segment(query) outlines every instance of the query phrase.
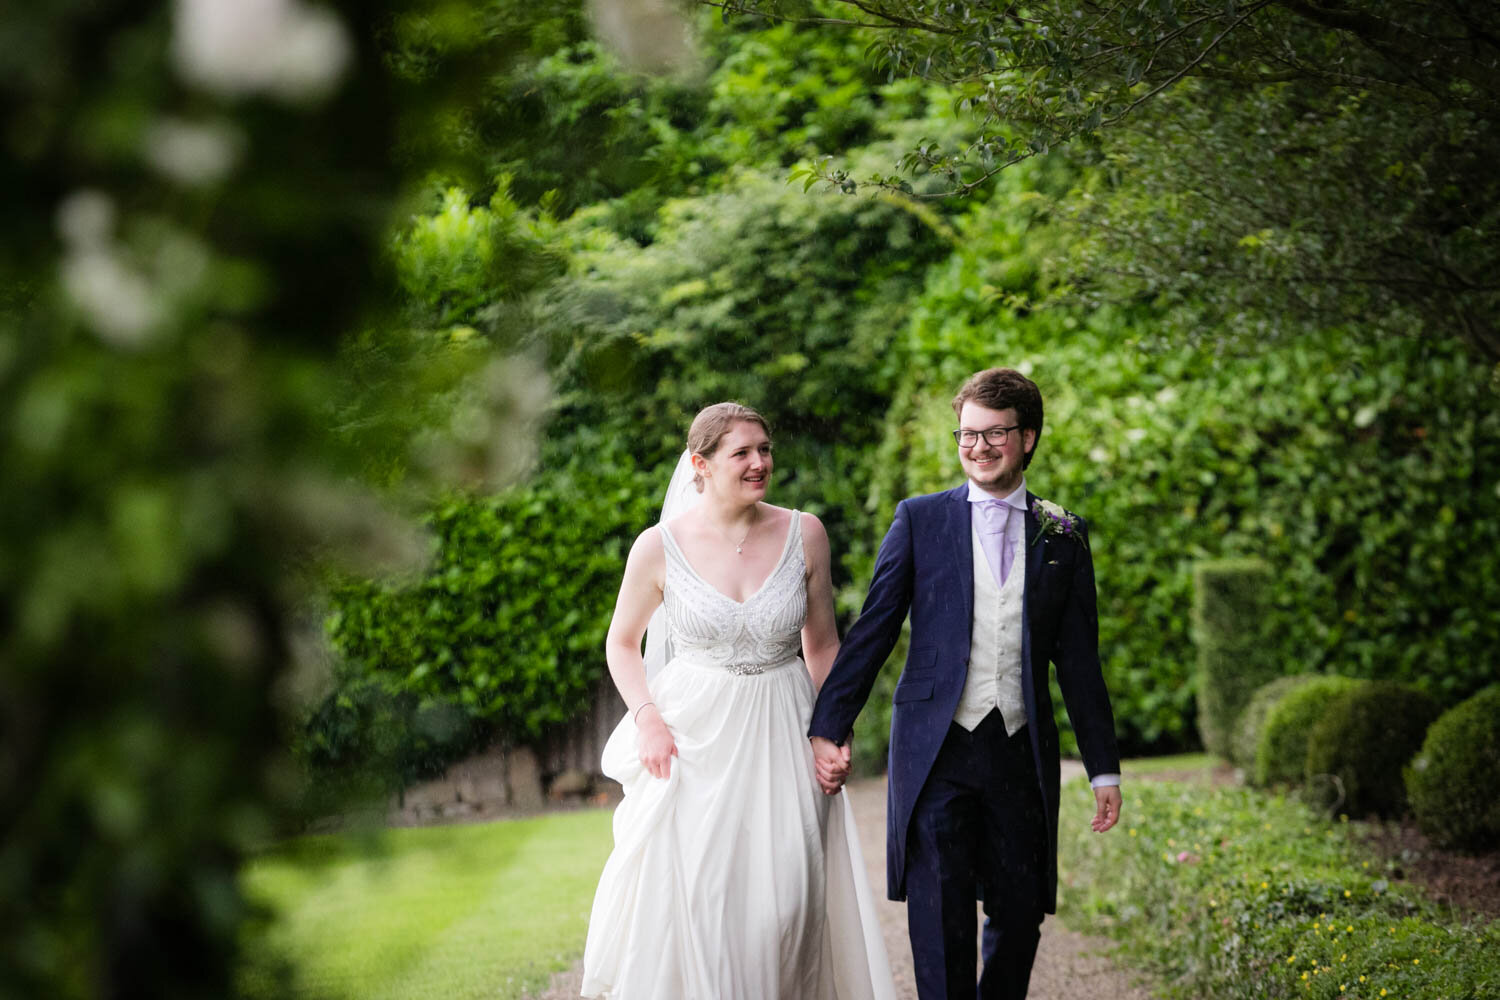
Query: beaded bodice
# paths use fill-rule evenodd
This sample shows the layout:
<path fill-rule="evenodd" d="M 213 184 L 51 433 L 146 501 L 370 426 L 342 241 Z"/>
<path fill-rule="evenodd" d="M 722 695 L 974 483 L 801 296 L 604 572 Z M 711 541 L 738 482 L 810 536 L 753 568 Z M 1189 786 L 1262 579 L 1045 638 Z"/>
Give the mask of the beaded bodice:
<path fill-rule="evenodd" d="M 800 654 L 800 633 L 806 615 L 805 562 L 801 540 L 801 515 L 794 510 L 781 556 L 763 585 L 741 604 L 715 589 L 693 569 L 665 524 L 660 525 L 666 556 L 664 604 L 673 656 L 682 656 L 704 666 L 720 667 L 736 674 L 756 674 L 785 663 Z"/>

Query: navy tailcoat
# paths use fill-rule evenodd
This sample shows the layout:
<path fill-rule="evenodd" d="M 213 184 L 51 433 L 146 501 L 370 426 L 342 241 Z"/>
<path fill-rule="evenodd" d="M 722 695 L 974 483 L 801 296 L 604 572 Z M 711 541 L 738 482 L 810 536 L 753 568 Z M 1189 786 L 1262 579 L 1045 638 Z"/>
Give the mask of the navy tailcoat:
<path fill-rule="evenodd" d="M 908 659 L 894 691 L 888 771 L 887 848 L 888 897 L 904 900 L 907 832 L 914 806 L 951 724 L 967 677 L 974 600 L 971 507 L 967 485 L 902 501 L 880 547 L 867 600 L 849 631 L 815 705 L 808 734 L 841 742 L 847 737 L 910 613 L 911 627 Z M 1059 687 L 1089 775 L 1120 771 L 1112 713 L 1099 662 L 1095 582 L 1085 525 L 1079 519 L 1080 537 L 1049 534 L 1038 537 L 1038 522 L 1031 509 L 1037 498 L 1028 492 L 1025 517 L 1022 651 L 1023 693 L 1029 733 L 1048 825 L 1049 867 L 1042 910 L 1055 913 L 1056 849 L 1060 759 L 1048 677 L 1048 661 L 1056 665 Z"/>

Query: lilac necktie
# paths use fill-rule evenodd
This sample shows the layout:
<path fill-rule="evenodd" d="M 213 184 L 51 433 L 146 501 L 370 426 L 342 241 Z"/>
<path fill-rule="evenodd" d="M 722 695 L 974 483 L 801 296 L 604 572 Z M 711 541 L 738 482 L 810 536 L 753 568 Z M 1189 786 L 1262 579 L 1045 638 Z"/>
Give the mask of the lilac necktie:
<path fill-rule="evenodd" d="M 1010 571 L 1013 558 L 1013 548 L 1007 541 L 1007 526 L 1012 508 L 1001 500 L 986 500 L 975 503 L 978 533 L 982 549 L 999 586 L 1003 587 Z"/>

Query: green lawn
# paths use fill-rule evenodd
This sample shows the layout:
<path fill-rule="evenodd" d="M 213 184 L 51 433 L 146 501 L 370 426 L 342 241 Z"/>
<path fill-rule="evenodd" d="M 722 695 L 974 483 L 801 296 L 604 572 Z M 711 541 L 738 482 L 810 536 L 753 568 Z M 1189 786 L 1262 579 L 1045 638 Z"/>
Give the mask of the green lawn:
<path fill-rule="evenodd" d="M 611 845 L 610 811 L 592 810 L 493 823 L 302 837 L 277 847 L 248 865 L 242 878 L 248 895 L 271 906 L 277 915 L 268 937 L 269 946 L 287 957 L 297 972 L 299 996 L 376 1000 L 515 998 L 543 984 L 551 973 L 570 965 L 581 953 L 594 889 Z M 246 989 L 269 996 L 277 989 L 246 973 Z"/>
<path fill-rule="evenodd" d="M 1217 763 L 1217 759 L 1212 755 L 1205 753 L 1188 753 L 1164 756 L 1127 759 L 1122 762 L 1122 779 L 1170 774 L 1176 777 L 1201 776 L 1204 780 L 1208 779 Z"/>

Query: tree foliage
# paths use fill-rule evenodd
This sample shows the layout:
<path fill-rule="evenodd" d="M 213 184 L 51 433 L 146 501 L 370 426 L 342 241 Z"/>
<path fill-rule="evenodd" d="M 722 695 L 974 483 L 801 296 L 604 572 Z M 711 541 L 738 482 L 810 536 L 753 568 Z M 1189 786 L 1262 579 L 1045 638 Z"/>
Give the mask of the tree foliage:
<path fill-rule="evenodd" d="M 1115 296 L 1167 295 L 1204 305 L 1215 322 L 1234 321 L 1247 306 L 1255 316 L 1245 332 L 1282 332 L 1305 322 L 1356 321 L 1375 334 L 1455 337 L 1492 362 L 1500 359 L 1497 211 L 1500 183 L 1491 167 L 1500 151 L 1500 41 L 1490 28 L 1491 5 L 1475 0 L 1440 3 L 1186 0 L 1133 4 L 1059 2 L 1017 5 L 921 0 L 700 0 L 731 14 L 854 28 L 870 40 L 871 57 L 891 73 L 942 82 L 980 123 L 979 134 L 960 146 L 920 142 L 901 160 L 905 171 L 944 178 L 946 185 L 923 195 L 972 193 L 1012 164 L 1072 142 L 1102 158 L 1119 184 L 1084 213 L 1106 252 L 1080 273 L 1079 281 Z M 820 176 L 846 189 L 860 180 L 911 191 L 899 174 L 856 178 L 847 168 L 826 165 Z"/>

